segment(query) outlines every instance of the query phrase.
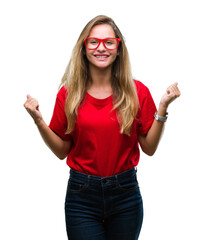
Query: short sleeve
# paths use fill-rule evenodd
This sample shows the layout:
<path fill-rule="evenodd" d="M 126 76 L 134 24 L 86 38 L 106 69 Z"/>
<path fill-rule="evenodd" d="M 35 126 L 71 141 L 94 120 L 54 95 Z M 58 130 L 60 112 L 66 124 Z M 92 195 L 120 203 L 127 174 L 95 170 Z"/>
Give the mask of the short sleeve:
<path fill-rule="evenodd" d="M 63 86 L 58 93 L 57 95 L 55 104 L 52 117 L 49 126 L 49 128 L 53 131 L 62 139 L 66 141 L 68 141 L 71 139 L 71 135 L 69 134 L 65 134 L 65 133 L 67 129 L 67 120 L 65 112 L 66 91 L 66 90 Z"/>
<path fill-rule="evenodd" d="M 138 93 L 139 103 L 140 104 L 138 113 L 137 117 L 138 123 L 138 133 L 139 135 L 143 135 L 147 134 L 153 123 L 154 119 L 154 115 L 157 110 L 153 99 L 151 94 L 149 90 L 145 85 L 138 81 L 136 81 L 137 93 Z"/>

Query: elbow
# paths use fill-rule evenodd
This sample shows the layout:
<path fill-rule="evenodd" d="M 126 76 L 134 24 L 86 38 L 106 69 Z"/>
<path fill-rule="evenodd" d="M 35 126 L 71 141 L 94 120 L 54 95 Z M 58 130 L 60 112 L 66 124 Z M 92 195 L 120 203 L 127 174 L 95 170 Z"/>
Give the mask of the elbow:
<path fill-rule="evenodd" d="M 147 136 L 139 136 L 139 140 L 140 146 L 142 150 L 145 154 L 149 156 L 153 156 L 156 151 L 157 147 L 157 145 L 156 144 L 152 144 L 151 142 L 147 140 Z"/>
<path fill-rule="evenodd" d="M 61 160 L 65 160 L 63 159 L 67 158 L 68 154 L 67 153 L 65 154 L 60 154 L 56 156 Z"/>
<path fill-rule="evenodd" d="M 70 152 L 71 151 L 73 142 L 71 141 L 63 141 L 64 144 L 63 147 L 60 152 L 58 157 L 60 160 L 64 160 L 66 157 L 67 159 L 67 157 Z"/>
<path fill-rule="evenodd" d="M 61 153 L 55 153 L 55 155 L 59 158 L 57 159 L 64 160 L 68 155 L 68 153 L 63 153 L 59 152 Z"/>
<path fill-rule="evenodd" d="M 149 151 L 144 153 L 148 154 L 147 155 L 151 157 L 152 156 L 155 154 L 155 151 Z"/>
<path fill-rule="evenodd" d="M 155 154 L 156 150 L 157 149 L 145 148 L 147 149 L 142 149 L 142 150 L 145 154 L 149 156 L 153 156 Z"/>
<path fill-rule="evenodd" d="M 60 153 L 59 151 L 57 155 L 56 153 L 57 157 L 61 160 L 64 160 L 66 157 L 67 159 L 67 157 L 71 150 L 71 146 L 70 143 L 67 147 L 67 143 L 64 148 L 60 150 Z"/>
<path fill-rule="evenodd" d="M 61 160 L 63 160 L 67 157 L 63 156 L 59 156 L 57 157 Z"/>

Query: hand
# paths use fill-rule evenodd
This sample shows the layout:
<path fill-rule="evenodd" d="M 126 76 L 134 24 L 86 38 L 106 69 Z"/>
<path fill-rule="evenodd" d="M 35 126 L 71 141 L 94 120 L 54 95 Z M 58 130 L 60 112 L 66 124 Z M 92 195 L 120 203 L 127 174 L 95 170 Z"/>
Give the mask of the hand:
<path fill-rule="evenodd" d="M 178 83 L 175 83 L 173 84 L 167 88 L 166 92 L 161 99 L 160 103 L 160 107 L 161 106 L 167 109 L 170 103 L 172 102 L 181 95 L 180 90 L 178 88 Z"/>
<path fill-rule="evenodd" d="M 39 110 L 39 105 L 37 100 L 33 98 L 29 95 L 27 95 L 27 100 L 24 105 L 24 106 L 35 122 L 36 124 L 40 122 L 42 120 L 42 116 Z"/>

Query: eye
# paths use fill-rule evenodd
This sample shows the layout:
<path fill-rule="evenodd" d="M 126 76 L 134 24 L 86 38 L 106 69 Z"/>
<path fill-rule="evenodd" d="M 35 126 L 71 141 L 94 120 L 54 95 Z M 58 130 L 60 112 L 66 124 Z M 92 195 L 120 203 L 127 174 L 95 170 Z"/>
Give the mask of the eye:
<path fill-rule="evenodd" d="M 89 39 L 88 42 L 88 44 L 97 45 L 98 44 L 98 40 L 96 39 Z"/>
<path fill-rule="evenodd" d="M 113 44 L 113 40 L 109 39 L 108 38 L 105 42 L 106 45 L 112 45 Z"/>

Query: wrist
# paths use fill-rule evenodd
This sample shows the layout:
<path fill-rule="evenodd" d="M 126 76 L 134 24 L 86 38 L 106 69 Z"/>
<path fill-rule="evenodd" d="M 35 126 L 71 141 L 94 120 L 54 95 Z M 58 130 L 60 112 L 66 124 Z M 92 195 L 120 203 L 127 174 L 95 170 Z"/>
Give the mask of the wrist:
<path fill-rule="evenodd" d="M 157 121 L 164 123 L 166 122 L 168 117 L 168 113 L 167 112 L 165 116 L 159 116 L 157 111 L 154 116 Z"/>
<path fill-rule="evenodd" d="M 34 121 L 38 128 L 39 127 L 44 123 L 44 122 L 43 118 L 37 118 L 39 119 L 35 119 Z"/>
<path fill-rule="evenodd" d="M 158 115 L 161 116 L 165 116 L 167 112 L 167 109 L 168 107 L 162 103 L 160 103 L 159 106 L 158 111 Z"/>

